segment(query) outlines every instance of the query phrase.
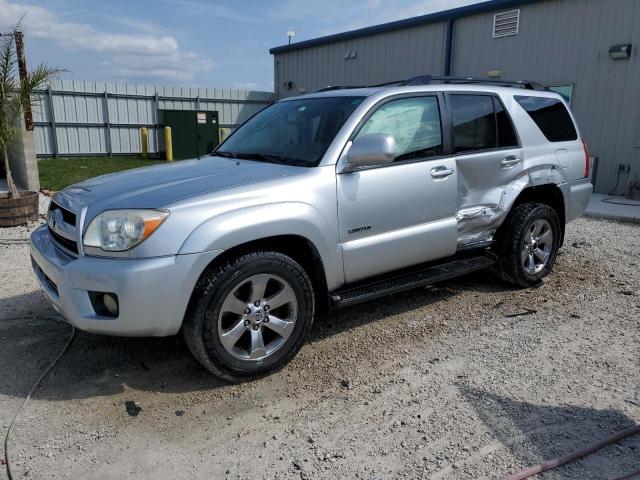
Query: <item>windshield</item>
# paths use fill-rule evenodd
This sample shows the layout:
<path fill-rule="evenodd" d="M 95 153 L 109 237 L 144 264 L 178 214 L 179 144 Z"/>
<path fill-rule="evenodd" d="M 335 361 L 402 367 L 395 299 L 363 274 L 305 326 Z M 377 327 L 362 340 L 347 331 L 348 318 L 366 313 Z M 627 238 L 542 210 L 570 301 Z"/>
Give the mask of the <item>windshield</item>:
<path fill-rule="evenodd" d="M 237 158 L 245 158 L 254 160 L 303 166 L 314 166 L 319 163 L 338 131 L 357 106 L 363 101 L 364 97 L 335 97 L 307 98 L 276 103 L 264 109 L 242 125 L 211 154 Z"/>

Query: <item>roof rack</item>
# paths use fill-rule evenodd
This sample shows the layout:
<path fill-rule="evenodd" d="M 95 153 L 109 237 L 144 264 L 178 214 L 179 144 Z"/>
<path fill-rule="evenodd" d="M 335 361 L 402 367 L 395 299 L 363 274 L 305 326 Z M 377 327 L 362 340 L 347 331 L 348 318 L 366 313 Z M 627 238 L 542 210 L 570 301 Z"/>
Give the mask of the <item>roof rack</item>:
<path fill-rule="evenodd" d="M 404 80 L 376 85 L 377 86 L 405 86 L 428 85 L 435 83 L 452 84 L 488 84 L 500 86 L 516 87 L 533 90 L 542 90 L 545 88 L 540 84 L 535 82 L 523 80 L 510 80 L 487 78 L 472 77 L 452 76 L 444 76 L 422 75 L 412 77 L 408 79 Z"/>
<path fill-rule="evenodd" d="M 498 86 L 514 87 L 532 90 L 546 90 L 542 84 L 536 82 L 524 80 L 509 80 L 488 78 L 453 76 L 443 76 L 421 75 L 412 77 L 408 79 L 367 86 L 346 86 L 342 85 L 328 86 L 314 92 L 321 92 L 346 89 L 379 87 L 390 86 L 409 86 L 428 85 L 440 83 L 445 84 L 486 84 Z"/>
<path fill-rule="evenodd" d="M 352 86 L 336 85 L 334 86 L 328 86 L 314 91 L 313 93 L 323 92 L 330 91 L 348 89 L 367 88 L 369 87 L 361 86 Z"/>

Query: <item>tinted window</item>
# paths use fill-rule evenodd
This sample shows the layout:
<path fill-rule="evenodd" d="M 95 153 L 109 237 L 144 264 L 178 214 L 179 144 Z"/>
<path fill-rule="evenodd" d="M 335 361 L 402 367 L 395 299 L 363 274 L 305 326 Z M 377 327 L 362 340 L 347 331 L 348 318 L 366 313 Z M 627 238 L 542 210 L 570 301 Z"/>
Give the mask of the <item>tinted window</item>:
<path fill-rule="evenodd" d="M 507 113 L 504 109 L 500 101 L 495 97 L 493 97 L 494 108 L 496 117 L 497 133 L 497 141 L 498 147 L 514 147 L 518 146 L 518 143 L 512 123 Z"/>
<path fill-rule="evenodd" d="M 398 155 L 395 160 L 397 161 L 414 159 L 437 155 L 442 155 L 442 141 L 440 116 L 437 98 L 430 96 L 425 97 L 405 98 L 389 101 L 378 108 L 368 119 L 357 134 L 356 138 L 375 133 L 381 133 L 393 136 L 398 148 Z"/>
<path fill-rule="evenodd" d="M 457 153 L 491 148 L 495 148 L 497 144 L 496 124 L 492 96 L 486 95 L 450 95 L 450 99 L 453 118 L 454 151 Z"/>
<path fill-rule="evenodd" d="M 577 133 L 572 120 L 565 106 L 560 100 L 553 98 L 526 96 L 515 96 L 516 101 L 521 105 L 540 129 L 548 141 L 555 142 L 577 140 Z"/>
<path fill-rule="evenodd" d="M 340 128 L 359 104 L 363 101 L 363 97 L 333 97 L 311 98 L 278 102 L 266 108 L 248 120 L 223 142 L 213 154 L 226 154 L 235 157 L 305 166 L 313 166 L 319 162 Z"/>

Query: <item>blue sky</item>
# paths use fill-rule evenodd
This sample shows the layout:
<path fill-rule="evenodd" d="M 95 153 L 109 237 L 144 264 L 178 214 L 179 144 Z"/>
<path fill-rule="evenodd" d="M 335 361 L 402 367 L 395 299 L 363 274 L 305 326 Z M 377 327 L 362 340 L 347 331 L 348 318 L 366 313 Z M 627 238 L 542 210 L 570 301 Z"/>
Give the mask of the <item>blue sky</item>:
<path fill-rule="evenodd" d="M 273 63 L 269 48 L 287 43 L 286 31 L 291 28 L 296 32 L 295 42 L 324 35 L 405 18 L 477 2 L 477 0 L 362 0 L 355 2 L 340 0 L 264 0 L 219 0 L 110 0 L 0 0 L 0 32 L 23 16 L 28 63 L 33 64 L 43 62 L 69 70 L 63 77 L 71 79 L 188 86 L 273 90 Z"/>

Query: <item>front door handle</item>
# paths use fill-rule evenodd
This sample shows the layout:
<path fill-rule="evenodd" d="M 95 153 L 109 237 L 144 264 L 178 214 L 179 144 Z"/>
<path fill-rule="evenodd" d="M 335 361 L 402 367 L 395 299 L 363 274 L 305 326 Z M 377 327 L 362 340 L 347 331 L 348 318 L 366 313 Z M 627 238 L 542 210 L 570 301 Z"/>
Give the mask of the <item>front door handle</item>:
<path fill-rule="evenodd" d="M 521 162 L 521 159 L 515 156 L 508 156 L 502 160 L 500 165 L 504 168 L 510 168 L 517 164 Z"/>
<path fill-rule="evenodd" d="M 453 174 L 455 170 L 442 166 L 438 166 L 440 167 L 435 167 L 431 169 L 431 176 L 436 179 L 439 179 L 447 177 Z"/>

